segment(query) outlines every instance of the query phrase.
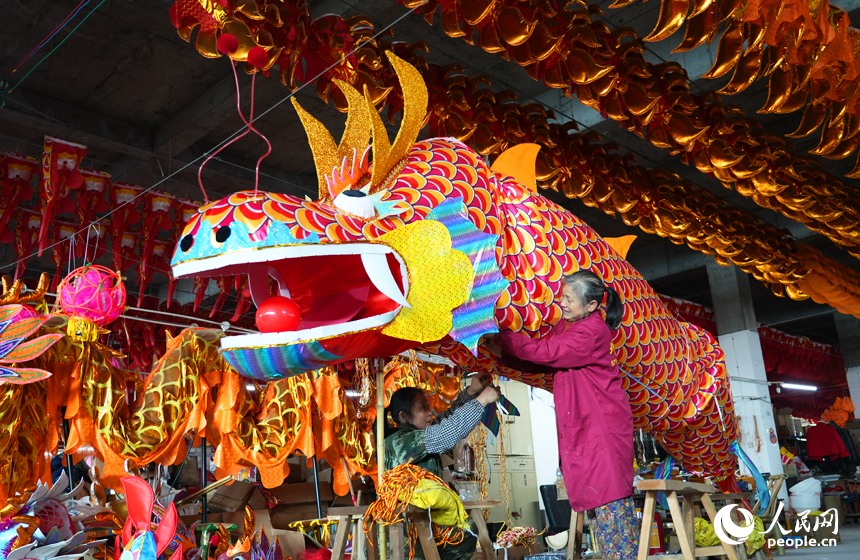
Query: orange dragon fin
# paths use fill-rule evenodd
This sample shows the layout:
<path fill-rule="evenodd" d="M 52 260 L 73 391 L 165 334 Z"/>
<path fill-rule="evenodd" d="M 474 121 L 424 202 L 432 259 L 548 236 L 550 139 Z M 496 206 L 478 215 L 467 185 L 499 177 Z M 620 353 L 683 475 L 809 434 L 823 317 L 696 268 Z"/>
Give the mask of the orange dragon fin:
<path fill-rule="evenodd" d="M 624 236 L 611 238 L 603 238 L 604 240 L 621 258 L 626 259 L 627 254 L 632 244 L 638 237 L 634 235 L 628 235 Z"/>
<path fill-rule="evenodd" d="M 536 162 L 536 158 L 541 146 L 533 143 L 522 143 L 503 151 L 491 166 L 491 170 L 501 175 L 511 176 L 518 182 L 527 188 L 531 193 L 537 193 L 536 174 L 535 168 Z"/>

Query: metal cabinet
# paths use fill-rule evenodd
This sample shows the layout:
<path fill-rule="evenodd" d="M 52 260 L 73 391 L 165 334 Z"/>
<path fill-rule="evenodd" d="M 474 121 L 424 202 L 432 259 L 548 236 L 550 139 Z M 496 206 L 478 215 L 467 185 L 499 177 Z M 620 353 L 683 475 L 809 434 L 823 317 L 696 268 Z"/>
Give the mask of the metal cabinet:
<path fill-rule="evenodd" d="M 527 526 L 540 530 L 542 526 L 538 500 L 539 494 L 534 466 L 534 460 L 530 457 L 507 457 L 505 460 L 507 468 L 505 475 L 508 484 L 508 488 L 512 521 L 515 526 Z M 488 499 L 504 500 L 502 481 L 501 457 L 490 457 L 489 486 Z M 491 508 L 489 522 L 505 522 L 507 518 L 505 505 Z"/>
<path fill-rule="evenodd" d="M 493 437 L 491 433 L 487 439 L 487 455 L 524 456 L 534 456 L 534 448 L 532 436 L 530 406 L 530 389 L 527 385 L 517 382 L 507 381 L 500 384 L 501 392 L 518 408 L 520 416 L 502 416 L 503 427 L 499 437 Z"/>
<path fill-rule="evenodd" d="M 488 436 L 487 443 L 489 482 L 489 499 L 504 500 L 502 480 L 503 471 L 507 482 L 513 526 L 526 526 L 541 530 L 542 524 L 539 503 L 539 492 L 535 467 L 530 408 L 530 388 L 522 383 L 507 381 L 500 384 L 501 391 L 519 410 L 521 416 L 502 416 L 504 424 L 500 438 Z M 505 505 L 490 509 L 490 522 L 503 522 L 507 520 Z M 502 468 L 503 460 L 506 468 Z"/>

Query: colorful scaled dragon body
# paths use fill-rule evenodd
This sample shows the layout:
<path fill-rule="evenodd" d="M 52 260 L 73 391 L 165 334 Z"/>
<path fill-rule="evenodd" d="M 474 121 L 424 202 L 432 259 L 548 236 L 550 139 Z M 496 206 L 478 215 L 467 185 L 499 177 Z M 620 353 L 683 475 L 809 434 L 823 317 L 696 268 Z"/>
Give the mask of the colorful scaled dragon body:
<path fill-rule="evenodd" d="M 622 295 L 625 316 L 613 342 L 638 427 L 653 431 L 665 448 L 689 470 L 730 483 L 736 463 L 731 450 L 736 428 L 722 351 L 708 332 L 674 318 L 640 274 L 597 234 L 574 215 L 537 194 L 532 174 L 521 171 L 535 160 L 536 146 L 519 146 L 501 156 L 491 170 L 472 149 L 451 138 L 414 142 L 425 118 L 427 91 L 418 71 L 393 55 L 389 55 L 404 91 L 403 123 L 392 144 L 370 98 L 337 81 L 350 106 L 342 141 L 337 145 L 323 125 L 295 104 L 310 139 L 319 177 L 320 197 L 316 201 L 260 191 L 242 191 L 201 207 L 185 228 L 172 262 L 175 277 L 190 277 L 247 274 L 252 299 L 259 307 L 272 298 L 291 298 L 301 314 L 298 330 L 226 337 L 221 341 L 223 357 L 242 375 L 264 382 L 362 357 L 391 356 L 416 346 L 442 354 L 464 368 L 494 370 L 537 387 L 552 388 L 552 376 L 506 369 L 479 346 L 480 337 L 502 328 L 541 337 L 563 317 L 556 301 L 564 276 L 582 268 L 593 270 Z"/>
<path fill-rule="evenodd" d="M 243 191 L 202 207 L 186 226 L 172 262 L 176 277 L 246 275 L 251 297 L 259 307 L 275 297 L 291 299 L 301 315 L 298 330 L 227 337 L 219 330 L 189 329 L 168 341 L 168 348 L 145 379 L 121 367 L 120 356 L 97 340 L 78 339 L 64 316 L 42 324 L 41 332 L 65 334 L 26 364 L 30 371 L 43 370 L 52 376 L 33 383 L 0 385 L 0 423 L 10 435 L 0 439 L 0 502 L 19 500 L 49 474 L 48 455 L 56 450 L 62 418 L 71 426 L 66 449 L 76 460 L 91 453 L 104 460 L 103 483 L 117 489 L 126 471 L 151 463 L 175 464 L 184 458 L 189 435 L 208 438 L 220 476 L 256 465 L 266 486 L 278 486 L 289 471 L 286 458 L 295 453 L 323 458 L 332 466 L 335 492 L 346 494 L 349 474 L 375 472 L 371 411 L 345 397 L 340 370 L 359 358 L 394 355 L 413 348 L 443 355 L 464 368 L 496 372 L 532 385 L 552 389 L 552 376 L 505 368 L 480 344 L 481 337 L 502 328 L 540 337 L 563 318 L 556 300 L 564 275 L 583 268 L 594 270 L 622 295 L 625 315 L 613 343 L 638 427 L 654 432 L 665 448 L 690 471 L 710 476 L 730 487 L 736 462 L 732 453 L 736 427 L 722 352 L 708 333 L 674 318 L 648 284 L 611 246 L 571 213 L 536 194 L 533 177 L 521 171 L 534 160 L 535 146 L 519 146 L 499 157 L 491 170 L 468 146 L 449 138 L 415 142 L 425 116 L 426 88 L 414 68 L 391 57 L 404 89 L 404 118 L 398 137 L 391 144 L 371 101 L 341 82 L 351 109 L 342 141 L 337 145 L 322 125 L 299 108 L 319 170 L 320 196 L 316 202 L 276 193 Z M 3 304 L 25 303 L 14 290 L 4 290 Z M 16 334 L 22 326 L 10 323 L 2 334 Z"/>

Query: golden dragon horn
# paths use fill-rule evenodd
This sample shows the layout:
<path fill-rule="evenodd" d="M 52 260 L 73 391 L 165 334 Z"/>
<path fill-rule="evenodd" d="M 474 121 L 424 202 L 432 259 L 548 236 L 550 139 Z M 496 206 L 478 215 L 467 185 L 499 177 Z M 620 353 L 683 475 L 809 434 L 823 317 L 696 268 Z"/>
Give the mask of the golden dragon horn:
<path fill-rule="evenodd" d="M 334 169 L 340 167 L 344 158 L 353 156 L 353 149 L 360 155 L 366 149 L 372 132 L 373 167 L 369 194 L 382 190 L 393 168 L 403 159 L 417 138 L 427 116 L 428 92 L 423 78 L 416 68 L 390 52 L 385 52 L 395 70 L 403 92 L 404 105 L 402 122 L 394 143 L 390 143 L 387 131 L 365 86 L 364 97 L 347 83 L 339 80 L 333 80 L 347 98 L 348 114 L 345 130 L 340 143 L 336 145 L 330 133 L 323 124 L 304 109 L 295 98 L 291 100 L 307 133 L 314 160 L 319 182 L 319 200 L 332 200 L 339 192 L 330 192 L 325 177 L 331 175 Z"/>
<path fill-rule="evenodd" d="M 323 124 L 304 109 L 294 96 L 291 101 L 297 112 L 309 139 L 319 183 L 319 200 L 332 200 L 338 193 L 329 193 L 325 177 L 331 174 L 335 168 L 340 166 L 345 157 L 351 157 L 353 149 L 357 149 L 359 154 L 363 152 L 370 140 L 371 121 L 370 112 L 361 94 L 349 84 L 340 80 L 333 81 L 347 98 L 348 114 L 344 132 L 340 142 L 336 146 L 330 133 Z"/>
<path fill-rule="evenodd" d="M 20 295 L 25 286 L 24 281 L 20 279 L 13 281 L 7 276 L 2 276 L 2 295 L 0 295 L 0 304 L 22 304 L 42 300 L 47 292 L 49 285 L 49 278 L 46 273 L 42 273 L 37 286 L 35 290 L 24 296 Z"/>
<path fill-rule="evenodd" d="M 373 140 L 373 165 L 370 194 L 384 188 L 391 170 L 403 159 L 417 138 L 427 116 L 428 91 L 423 78 L 416 68 L 388 50 L 386 55 L 394 68 L 403 92 L 404 107 L 401 125 L 393 145 L 389 143 L 389 137 L 381 119 L 373 104 L 366 88 L 364 93 L 372 122 Z"/>

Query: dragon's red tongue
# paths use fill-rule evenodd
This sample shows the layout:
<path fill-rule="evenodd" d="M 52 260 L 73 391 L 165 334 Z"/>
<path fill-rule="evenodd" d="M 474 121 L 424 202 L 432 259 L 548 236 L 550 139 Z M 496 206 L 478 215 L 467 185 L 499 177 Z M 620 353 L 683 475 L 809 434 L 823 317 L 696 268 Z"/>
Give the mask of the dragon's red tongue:
<path fill-rule="evenodd" d="M 266 299 L 258 308 L 256 315 L 256 326 L 262 333 L 293 331 L 297 329 L 301 319 L 299 308 L 297 304 L 291 299 L 283 296 L 273 296 Z"/>

